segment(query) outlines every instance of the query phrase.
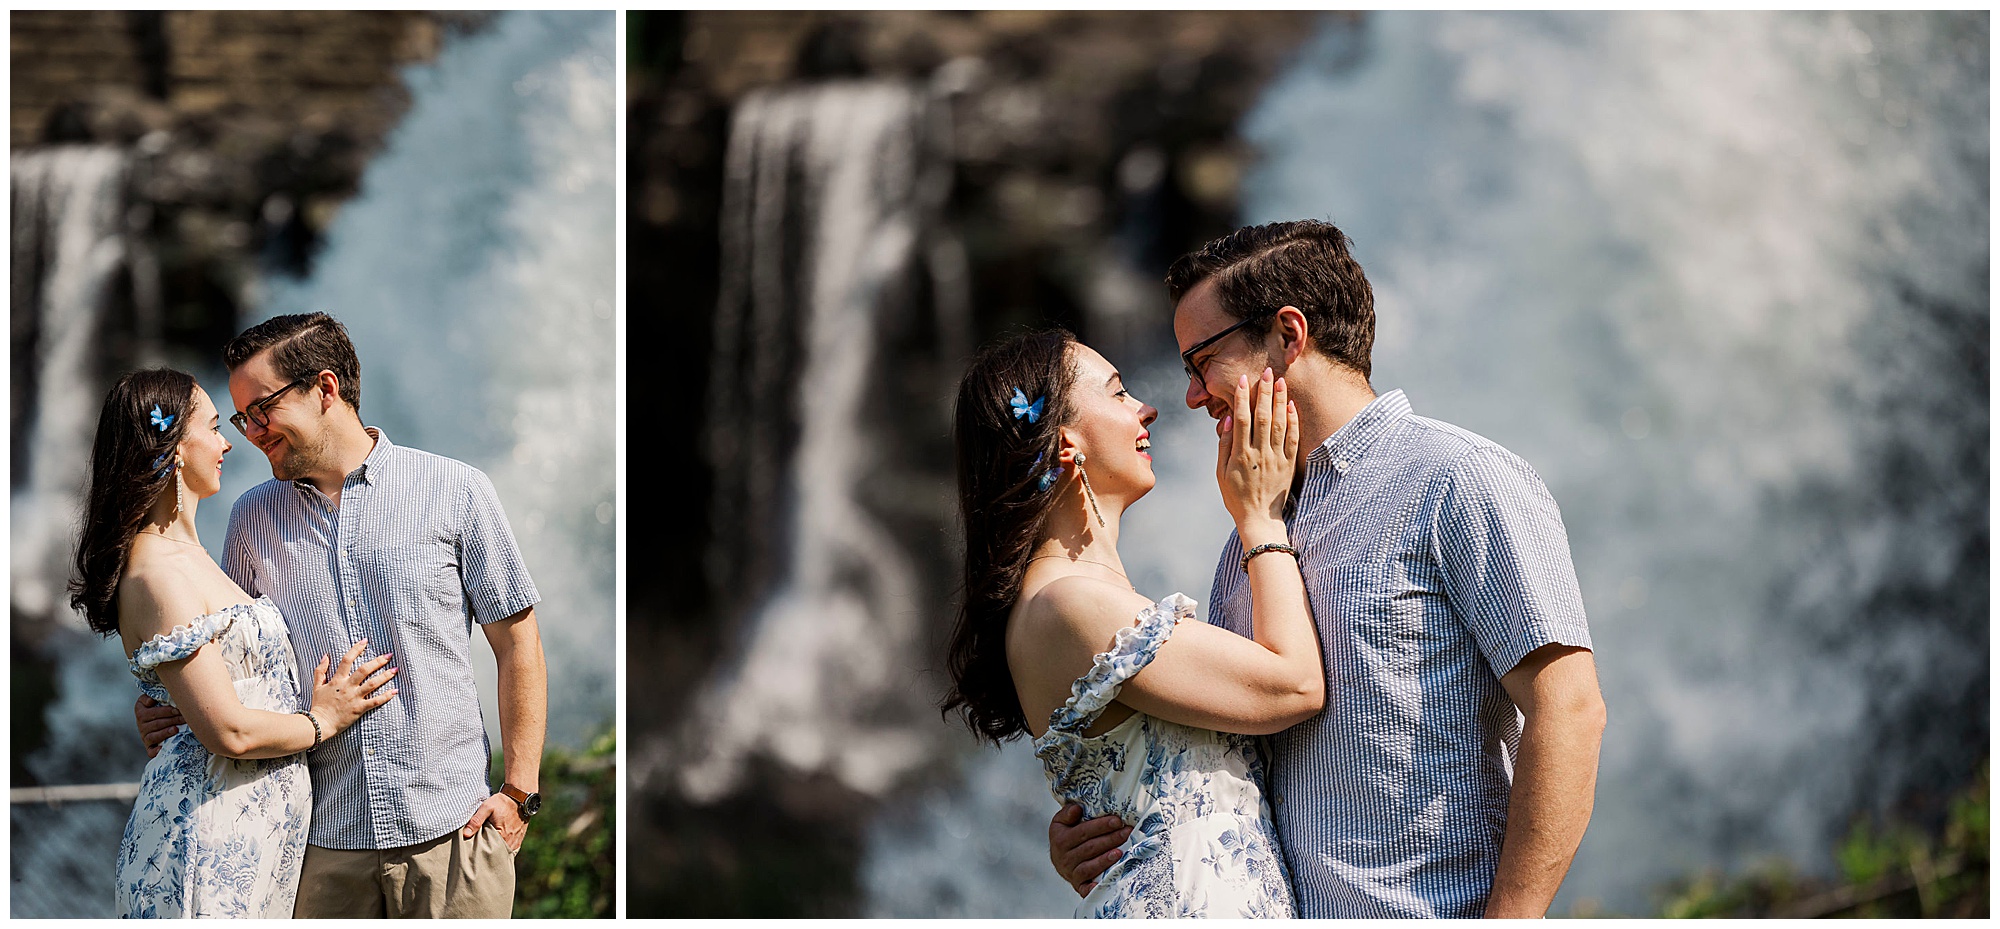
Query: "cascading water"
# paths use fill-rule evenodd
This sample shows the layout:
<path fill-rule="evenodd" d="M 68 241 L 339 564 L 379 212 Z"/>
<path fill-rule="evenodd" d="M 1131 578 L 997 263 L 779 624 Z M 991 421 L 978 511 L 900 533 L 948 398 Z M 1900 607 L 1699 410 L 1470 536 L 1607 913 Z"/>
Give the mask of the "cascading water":
<path fill-rule="evenodd" d="M 616 340 L 614 32 L 610 13 L 510 13 L 500 15 L 488 30 L 448 47 L 435 65 L 408 73 L 414 105 L 364 175 L 362 196 L 342 209 L 309 281 L 273 286 L 259 317 L 324 309 L 344 321 L 362 358 L 362 417 L 400 443 L 470 463 L 490 476 L 543 599 L 536 611 L 550 668 L 550 742 L 577 747 L 610 726 L 614 700 Z M 475 647 L 489 730 L 499 745 L 490 653 Z M 238 469 L 233 494 L 269 476 L 263 461 Z"/>
<path fill-rule="evenodd" d="M 103 396 L 92 388 L 99 382 L 100 316 L 111 300 L 114 280 L 125 264 L 124 189 L 131 157 L 122 149 L 105 146 L 60 146 L 12 155 L 13 296 L 16 357 L 16 407 L 33 410 L 27 422 L 16 422 L 11 501 L 10 604 L 15 612 L 40 617 L 67 610 L 66 590 L 77 514 L 84 493 L 78 463 L 87 462 L 96 413 Z M 31 385 L 30 397 L 19 396 L 19 387 Z"/>
<path fill-rule="evenodd" d="M 938 195 L 935 174 L 926 168 L 927 98 L 919 88 L 881 82 L 835 82 L 752 94 L 734 114 L 724 202 L 725 280 L 718 313 L 709 444 L 729 525 L 781 511 L 774 582 L 719 671 L 697 697 L 680 758 L 668 747 L 640 766 L 649 771 L 673 771 L 679 790 L 698 802 L 713 800 L 735 787 L 745 758 L 761 751 L 799 771 L 826 771 L 862 793 L 878 794 L 926 758 L 925 741 L 907 725 L 927 697 L 898 663 L 922 641 L 918 583 L 909 553 L 864 501 L 864 486 L 884 465 L 877 451 L 884 427 L 866 405 L 881 376 L 884 320 L 908 304 L 929 250 L 923 238 Z"/>
<path fill-rule="evenodd" d="M 47 646 L 63 656 L 54 672 L 64 695 L 102 695 L 105 681 L 128 676 L 114 647 L 102 645 L 68 609 L 66 587 L 84 489 L 82 478 L 106 375 L 99 356 L 105 347 L 103 317 L 114 302 L 115 281 L 126 265 L 127 247 L 123 227 L 130 153 L 106 146 L 61 146 L 12 154 L 12 288 L 15 396 L 15 416 L 10 523 L 10 601 L 19 647 L 22 622 L 39 624 Z M 90 803 L 65 808 L 11 807 L 13 912 L 22 916 L 62 913 L 83 883 L 75 875 L 95 876 L 103 911 L 108 911 L 115 844 L 128 810 L 118 804 Z M 80 697 L 53 703 L 44 718 L 53 743 L 22 763 L 42 783 L 132 779 L 139 767 L 106 777 L 97 737 L 115 727 L 116 710 L 107 703 Z M 37 857 L 42 882 L 23 883 L 24 862 Z M 126 700 L 125 745 L 133 744 Z"/>
<path fill-rule="evenodd" d="M 1611 713 L 1594 818 L 1563 896 L 1636 910 L 1654 883 L 1704 867 L 1736 868 L 1773 852 L 1818 871 L 1852 810 L 1881 807 L 1913 787 L 1952 788 L 1984 752 L 1986 690 L 1988 107 L 1985 15 L 1383 15 L 1371 24 L 1362 68 L 1333 78 L 1317 62 L 1351 53 L 1323 43 L 1270 91 L 1245 131 L 1268 159 L 1246 189 L 1247 221 L 1328 215 L 1353 234 L 1378 296 L 1377 385 L 1406 388 L 1416 409 L 1508 444 L 1538 469 L 1565 511 Z"/>
<path fill-rule="evenodd" d="M 1377 298 L 1376 389 L 1405 388 L 1418 411 L 1482 433 L 1523 455 L 1548 482 L 1568 525 L 1611 714 L 1592 825 L 1554 908 L 1649 912 L 1660 883 L 1708 868 L 1735 870 L 1774 853 L 1821 874 L 1847 814 L 1884 807 L 1914 789 L 1952 790 L 1985 755 L 1987 742 L 1988 63 L 1986 15 L 1384 15 L 1361 30 L 1329 30 L 1267 93 L 1244 132 L 1266 158 L 1247 180 L 1245 222 L 1328 216 L 1354 236 Z M 918 792 L 876 818 L 863 873 L 870 915 L 1059 915 L 1075 900 L 1044 861 L 1049 801 L 1035 763 L 1020 743 L 968 756 L 963 781 Z M 1154 429 L 1159 488 L 1130 512 L 1125 559 L 1141 589 L 1204 594 L 1228 522 L 1214 496 L 1211 424 L 1181 407 L 1169 348 L 1143 363 L 1139 394 L 1164 410 Z"/>
<path fill-rule="evenodd" d="M 270 283 L 257 317 L 312 310 L 330 311 L 348 327 L 363 362 L 363 419 L 404 444 L 467 461 L 490 475 L 544 600 L 537 610 L 550 668 L 549 744 L 575 748 L 610 725 L 612 717 L 615 561 L 615 42 L 611 13 L 510 13 L 445 47 L 436 63 L 406 72 L 414 104 L 363 178 L 361 195 L 342 209 L 310 280 Z M 136 781 L 144 762 L 131 724 L 133 686 L 117 646 L 70 630 L 57 658 L 60 695 L 46 712 L 51 743 L 26 762 L 44 784 Z M 112 865 L 128 806 L 87 802 L 53 809 L 15 807 L 12 848 L 14 915 L 109 916 Z M 220 551 L 230 503 L 270 473 L 256 450 L 237 437 L 220 493 L 199 510 L 200 533 L 212 554 Z M 103 387 L 95 380 L 68 385 L 89 410 L 62 414 L 84 430 L 73 452 L 42 474 L 80 473 Z M 25 589 L 59 591 L 66 567 L 22 581 L 22 516 L 60 506 L 40 498 L 24 506 L 19 484 L 14 501 L 17 609 Z M 491 655 L 475 647 L 487 723 L 498 743 Z M 43 315 L 75 317 L 83 327 L 106 312 L 104 299 L 80 297 Z M 16 251 L 20 246 L 25 154 L 15 155 Z M 219 367 L 196 373 L 206 388 L 226 402 L 226 381 Z M 40 387 L 42 421 L 63 391 Z M 110 207 L 98 236 L 108 238 L 119 213 Z M 92 290 L 72 280 L 65 294 Z"/>

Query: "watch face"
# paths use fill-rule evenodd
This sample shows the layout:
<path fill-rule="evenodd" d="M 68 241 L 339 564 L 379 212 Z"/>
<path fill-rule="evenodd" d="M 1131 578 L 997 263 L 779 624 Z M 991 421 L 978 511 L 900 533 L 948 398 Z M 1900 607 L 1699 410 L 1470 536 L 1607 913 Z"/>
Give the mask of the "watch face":
<path fill-rule="evenodd" d="M 521 802 L 520 806 L 524 816 L 533 816 L 538 813 L 541 806 L 541 795 L 537 792 L 529 794 L 525 800 Z"/>

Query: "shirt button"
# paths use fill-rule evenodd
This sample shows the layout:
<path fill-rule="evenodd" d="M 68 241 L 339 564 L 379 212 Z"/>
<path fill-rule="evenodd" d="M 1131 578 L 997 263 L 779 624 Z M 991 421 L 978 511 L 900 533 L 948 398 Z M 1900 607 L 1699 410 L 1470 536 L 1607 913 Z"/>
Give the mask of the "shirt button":
<path fill-rule="evenodd" d="M 366 755 L 370 757 L 376 757 L 376 749 L 372 747 L 366 749 Z"/>
<path fill-rule="evenodd" d="M 1346 461 L 1340 461 L 1335 465 L 1335 469 L 1337 472 L 1344 473 L 1350 468 L 1350 462 Z"/>

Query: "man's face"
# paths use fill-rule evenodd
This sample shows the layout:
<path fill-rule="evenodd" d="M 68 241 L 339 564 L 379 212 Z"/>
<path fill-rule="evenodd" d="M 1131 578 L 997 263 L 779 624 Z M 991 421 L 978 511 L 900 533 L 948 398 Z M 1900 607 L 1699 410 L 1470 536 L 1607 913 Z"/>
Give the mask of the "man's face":
<path fill-rule="evenodd" d="M 323 394 L 317 382 L 307 383 L 284 391 L 289 383 L 271 366 L 267 352 L 253 357 L 230 374 L 229 390 L 236 412 L 244 412 L 253 404 L 283 390 L 283 394 L 261 409 L 267 425 L 260 426 L 253 420 L 246 420 L 243 432 L 247 439 L 265 454 L 277 480 L 297 480 L 331 459 L 327 426 L 322 411 Z"/>
<path fill-rule="evenodd" d="M 1192 356 L 1191 365 L 1198 376 L 1189 378 L 1185 401 L 1189 409 L 1204 409 L 1218 423 L 1231 411 L 1235 389 L 1240 376 L 1247 375 L 1255 382 L 1266 366 L 1278 368 L 1267 345 L 1273 336 L 1268 322 L 1261 327 L 1257 324 L 1246 326 L 1203 348 Z M 1174 316 L 1174 329 L 1179 348 L 1182 352 L 1223 332 L 1241 321 L 1224 310 L 1216 296 L 1212 280 L 1206 280 L 1188 292 L 1177 305 Z"/>

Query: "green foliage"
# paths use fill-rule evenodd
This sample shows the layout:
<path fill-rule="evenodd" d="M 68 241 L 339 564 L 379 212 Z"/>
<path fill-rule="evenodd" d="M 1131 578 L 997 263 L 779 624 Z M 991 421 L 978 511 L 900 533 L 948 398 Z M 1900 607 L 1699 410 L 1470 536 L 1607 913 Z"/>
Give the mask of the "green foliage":
<path fill-rule="evenodd" d="M 607 731 L 575 756 L 558 748 L 547 751 L 541 767 L 542 809 L 531 822 L 525 841 L 515 860 L 516 874 L 515 918 L 614 917 L 616 830 L 616 734 Z M 497 783 L 502 759 L 497 753 L 494 760 Z"/>
<path fill-rule="evenodd" d="M 1746 875 L 1726 878 L 1712 872 L 1672 884 L 1659 915 L 1671 918 L 1790 916 L 1919 917 L 1983 918 L 1989 915 L 1990 768 L 1986 767 L 1949 802 L 1946 820 L 1935 836 L 1906 823 L 1859 821 L 1833 851 L 1840 879 L 1832 883 L 1798 878 L 1784 861 L 1769 862 Z"/>

